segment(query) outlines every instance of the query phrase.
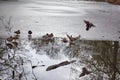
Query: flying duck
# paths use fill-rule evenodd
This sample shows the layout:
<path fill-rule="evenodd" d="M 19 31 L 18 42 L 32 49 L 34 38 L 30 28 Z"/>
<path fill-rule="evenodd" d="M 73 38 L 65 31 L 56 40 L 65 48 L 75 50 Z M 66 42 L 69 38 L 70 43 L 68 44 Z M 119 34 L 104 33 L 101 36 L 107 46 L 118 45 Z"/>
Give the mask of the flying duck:
<path fill-rule="evenodd" d="M 88 21 L 84 20 L 84 22 L 86 25 L 86 30 L 88 31 L 91 27 L 95 27 L 96 26 L 92 23 Z"/>

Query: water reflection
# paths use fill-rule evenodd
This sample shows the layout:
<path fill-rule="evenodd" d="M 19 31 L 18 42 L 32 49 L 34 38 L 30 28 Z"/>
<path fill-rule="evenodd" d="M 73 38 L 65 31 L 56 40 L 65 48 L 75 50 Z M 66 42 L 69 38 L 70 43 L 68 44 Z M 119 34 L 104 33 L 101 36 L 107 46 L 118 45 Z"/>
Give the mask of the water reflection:
<path fill-rule="evenodd" d="M 63 38 L 54 38 L 54 42 L 47 42 L 49 43 L 44 42 L 42 38 L 36 38 L 34 39 L 29 40 L 23 39 L 25 40 L 20 40 L 17 48 L 11 49 L 7 48 L 5 44 L 6 43 L 5 39 L 0 39 L 0 79 L 6 79 L 25 80 L 72 80 L 118 80 L 120 79 L 119 74 L 120 76 L 119 64 L 119 60 L 117 56 L 119 56 L 120 50 L 119 51 L 120 45 L 119 47 L 119 42 L 115 41 L 109 41 L 89 40 L 80 40 L 74 45 L 70 45 L 67 43 L 62 43 L 61 40 Z M 76 61 L 67 65 L 65 64 L 65 66 L 61 66 L 51 71 L 46 71 L 46 70 L 49 66 L 61 63 L 65 63 L 66 60 L 69 61 L 76 60 Z M 84 66 L 89 72 L 90 70 L 90 74 L 85 73 L 84 77 L 79 75 L 84 72 L 82 69 Z"/>

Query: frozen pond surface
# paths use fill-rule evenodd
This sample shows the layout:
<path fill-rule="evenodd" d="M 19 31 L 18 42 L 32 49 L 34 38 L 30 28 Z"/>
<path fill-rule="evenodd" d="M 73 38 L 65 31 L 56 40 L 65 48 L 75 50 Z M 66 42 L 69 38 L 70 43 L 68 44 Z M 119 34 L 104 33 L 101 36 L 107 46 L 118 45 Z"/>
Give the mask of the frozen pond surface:
<path fill-rule="evenodd" d="M 26 34 L 28 30 L 32 30 L 33 32 L 33 36 L 36 37 L 43 35 L 47 33 L 53 33 L 58 37 L 65 36 L 66 34 L 67 33 L 75 36 L 79 34 L 85 39 L 100 40 L 115 40 L 119 41 L 120 29 L 120 23 L 119 25 L 120 19 L 120 15 L 119 17 L 120 11 L 120 6 L 114 5 L 109 4 L 104 2 L 95 2 L 77 1 L 41 1 L 38 0 L 34 1 L 22 1 L 4 2 L 0 1 L 0 16 L 4 16 L 7 20 L 12 15 L 11 26 L 13 26 L 12 30 L 14 31 L 15 30 L 20 29 L 22 33 L 22 37 L 26 37 L 25 33 Z M 92 28 L 88 31 L 85 30 L 85 25 L 83 21 L 84 20 L 88 20 L 95 24 L 97 26 L 94 28 Z M 5 30 L 1 22 L 0 31 L 0 36 L 5 36 L 8 35 L 4 32 Z"/>

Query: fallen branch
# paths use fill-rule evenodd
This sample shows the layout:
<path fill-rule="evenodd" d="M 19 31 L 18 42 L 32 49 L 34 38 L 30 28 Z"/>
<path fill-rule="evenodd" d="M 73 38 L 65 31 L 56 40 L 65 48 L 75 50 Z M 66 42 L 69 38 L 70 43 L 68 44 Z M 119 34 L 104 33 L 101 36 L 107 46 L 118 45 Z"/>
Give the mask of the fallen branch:
<path fill-rule="evenodd" d="M 71 61 L 65 61 L 58 64 L 53 65 L 48 67 L 46 70 L 47 71 L 49 71 L 57 68 L 63 66 L 70 64 L 75 62 L 77 60 L 73 60 Z"/>

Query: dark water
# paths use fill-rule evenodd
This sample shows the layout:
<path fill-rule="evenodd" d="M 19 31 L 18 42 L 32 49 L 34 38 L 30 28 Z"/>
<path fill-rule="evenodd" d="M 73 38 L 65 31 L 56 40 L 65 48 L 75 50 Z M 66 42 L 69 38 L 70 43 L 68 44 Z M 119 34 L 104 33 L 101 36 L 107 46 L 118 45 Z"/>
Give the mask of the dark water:
<path fill-rule="evenodd" d="M 42 40 L 42 38 L 37 38 L 30 40 L 30 41 L 26 39 L 20 39 L 17 47 L 13 49 L 9 49 L 5 44 L 5 39 L 0 39 L 0 79 L 11 80 L 12 78 L 15 80 L 20 80 L 18 79 L 27 80 L 118 80 L 120 79 L 119 75 L 120 75 L 120 49 L 119 42 L 115 41 L 110 41 L 90 40 L 77 40 L 75 43 L 75 45 L 69 45 L 69 43 L 62 43 L 61 40 L 63 38 L 55 38 L 55 41 L 51 43 L 47 43 Z M 76 60 L 75 62 L 67 65 L 61 66 L 55 69 L 49 70 L 51 71 L 46 71 L 47 68 L 52 65 L 58 64 L 65 61 L 73 61 L 71 60 Z M 85 67 L 91 72 L 91 73 L 81 77 L 79 77 L 82 72 L 82 68 Z M 19 76 L 22 75 L 21 77 Z"/>

